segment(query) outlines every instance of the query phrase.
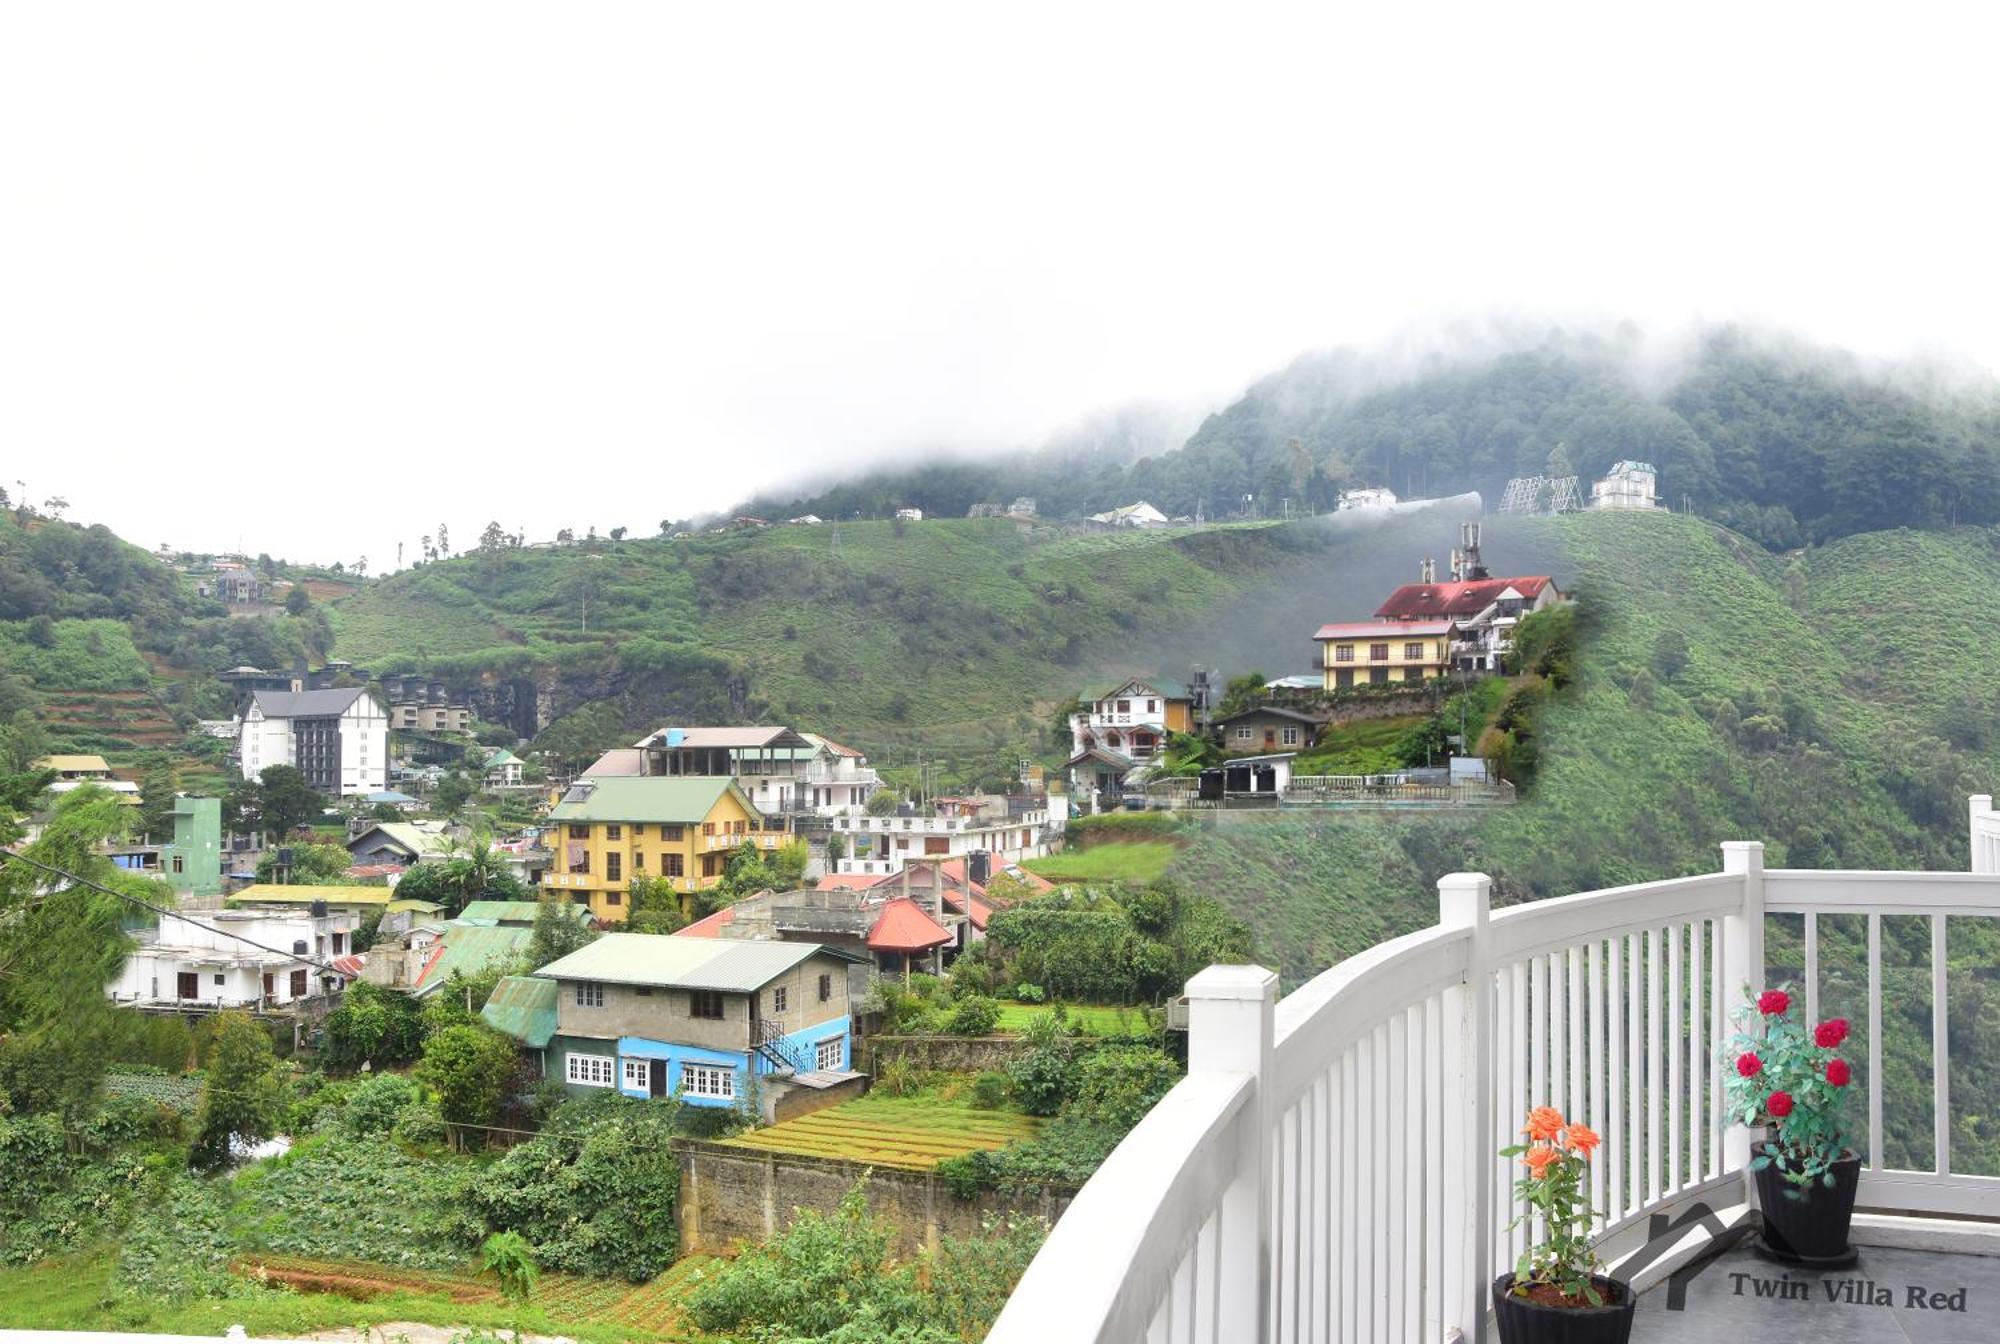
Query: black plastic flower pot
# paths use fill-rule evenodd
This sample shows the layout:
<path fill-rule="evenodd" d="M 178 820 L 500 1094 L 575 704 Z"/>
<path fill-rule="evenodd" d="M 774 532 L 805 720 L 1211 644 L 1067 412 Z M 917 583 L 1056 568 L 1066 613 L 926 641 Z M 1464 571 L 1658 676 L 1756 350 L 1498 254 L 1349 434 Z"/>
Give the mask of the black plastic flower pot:
<path fill-rule="evenodd" d="M 1512 1293 L 1514 1275 L 1506 1274 L 1495 1280 L 1491 1291 L 1500 1344 L 1625 1344 L 1631 1333 L 1637 1298 L 1627 1284 L 1600 1275 L 1591 1281 L 1605 1301 L 1603 1306 L 1576 1306 L 1546 1305 Z"/>
<path fill-rule="evenodd" d="M 1830 1187 L 1817 1182 L 1798 1187 L 1785 1180 L 1774 1162 L 1755 1172 L 1765 1247 L 1774 1255 L 1804 1263 L 1837 1261 L 1850 1256 L 1848 1238 L 1861 1164 L 1859 1157 L 1850 1151 L 1830 1168 L 1834 1181 Z M 1753 1155 L 1771 1156 L 1771 1144 L 1752 1144 Z"/>

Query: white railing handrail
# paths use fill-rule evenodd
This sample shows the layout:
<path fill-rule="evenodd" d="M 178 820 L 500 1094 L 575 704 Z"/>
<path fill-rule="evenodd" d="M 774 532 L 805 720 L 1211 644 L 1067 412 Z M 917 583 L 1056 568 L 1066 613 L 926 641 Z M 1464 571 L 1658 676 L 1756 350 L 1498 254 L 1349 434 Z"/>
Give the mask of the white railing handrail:
<path fill-rule="evenodd" d="M 1526 1234 L 1510 1227 L 1513 1169 L 1497 1155 L 1530 1105 L 1553 1105 L 1600 1128 L 1605 1144 L 1590 1173 L 1600 1250 L 1613 1261 L 1643 1245 L 1650 1224 L 1685 1208 L 1746 1209 L 1749 1131 L 1727 1124 L 1717 1047 L 1743 988 L 1763 986 L 1765 917 L 1801 919 L 1805 1013 L 1819 1015 L 1819 917 L 1861 917 L 1868 929 L 1868 1163 L 1861 1180 L 1863 1205 L 1959 1217 L 2000 1203 L 2000 1179 L 1952 1169 L 1946 927 L 1952 917 L 2000 917 L 2000 818 L 1984 795 L 1972 800 L 1973 873 L 1764 870 L 1761 844 L 1726 843 L 1722 871 L 1491 910 L 1488 878 L 1454 873 L 1439 882 L 1440 923 L 1351 956 L 1276 1003 L 1267 970 L 1216 966 L 1189 981 L 1189 1075 L 1147 1116 L 1077 1196 L 996 1323 L 991 1344 L 1094 1344 L 1131 1339 L 1246 1340 L 1487 1338 L 1486 1283 L 1513 1262 Z M 1927 1172 L 1886 1168 L 1882 1140 L 1882 920 L 1895 915 L 1930 921 L 1935 1163 Z"/>

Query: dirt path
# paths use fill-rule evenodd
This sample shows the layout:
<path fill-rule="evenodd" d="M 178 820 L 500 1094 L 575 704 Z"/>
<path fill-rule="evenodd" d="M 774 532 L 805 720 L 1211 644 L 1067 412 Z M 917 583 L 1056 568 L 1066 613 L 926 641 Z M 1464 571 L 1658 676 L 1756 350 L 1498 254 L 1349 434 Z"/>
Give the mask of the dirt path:
<path fill-rule="evenodd" d="M 339 1344 L 446 1344 L 474 1328 L 463 1326 L 452 1327 L 410 1322 L 390 1322 L 363 1329 L 345 1327 L 312 1333 L 294 1338 L 335 1342 Z M 569 1337 L 531 1334 L 522 1335 L 523 1344 L 575 1344 Z M 511 1331 L 487 1332 L 510 1342 L 513 1337 Z"/>

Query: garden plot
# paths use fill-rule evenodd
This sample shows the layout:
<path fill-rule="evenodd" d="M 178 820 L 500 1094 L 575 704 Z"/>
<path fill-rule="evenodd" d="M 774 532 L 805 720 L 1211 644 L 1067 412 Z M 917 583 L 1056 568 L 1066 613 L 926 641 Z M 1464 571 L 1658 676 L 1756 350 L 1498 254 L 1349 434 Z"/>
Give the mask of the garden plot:
<path fill-rule="evenodd" d="M 1008 1111 L 982 1110 L 963 1103 L 926 1096 L 901 1098 L 872 1095 L 722 1141 L 727 1146 L 848 1161 L 904 1170 L 930 1171 L 940 1160 L 982 1150 L 996 1150 L 1016 1140 L 1034 1138 L 1044 1123 L 1038 1118 Z"/>

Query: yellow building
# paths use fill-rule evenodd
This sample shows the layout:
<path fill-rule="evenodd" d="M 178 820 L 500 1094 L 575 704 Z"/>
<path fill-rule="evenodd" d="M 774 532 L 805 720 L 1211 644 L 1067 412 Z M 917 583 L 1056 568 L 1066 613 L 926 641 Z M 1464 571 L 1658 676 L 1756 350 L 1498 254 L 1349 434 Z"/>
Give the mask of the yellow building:
<path fill-rule="evenodd" d="M 1444 676 L 1450 665 L 1449 647 L 1454 626 L 1452 621 L 1370 621 L 1323 625 L 1314 637 L 1322 646 L 1323 688 L 1329 691 L 1355 686 L 1417 681 Z"/>
<path fill-rule="evenodd" d="M 730 854 L 746 842 L 774 850 L 785 838 L 776 821 L 767 822 L 729 777 L 615 777 L 579 781 L 550 813 L 552 864 L 542 881 L 543 890 L 585 904 L 598 920 L 623 923 L 629 911 L 626 895 L 633 877 L 665 878 L 684 896 L 714 885 L 723 875 Z"/>

